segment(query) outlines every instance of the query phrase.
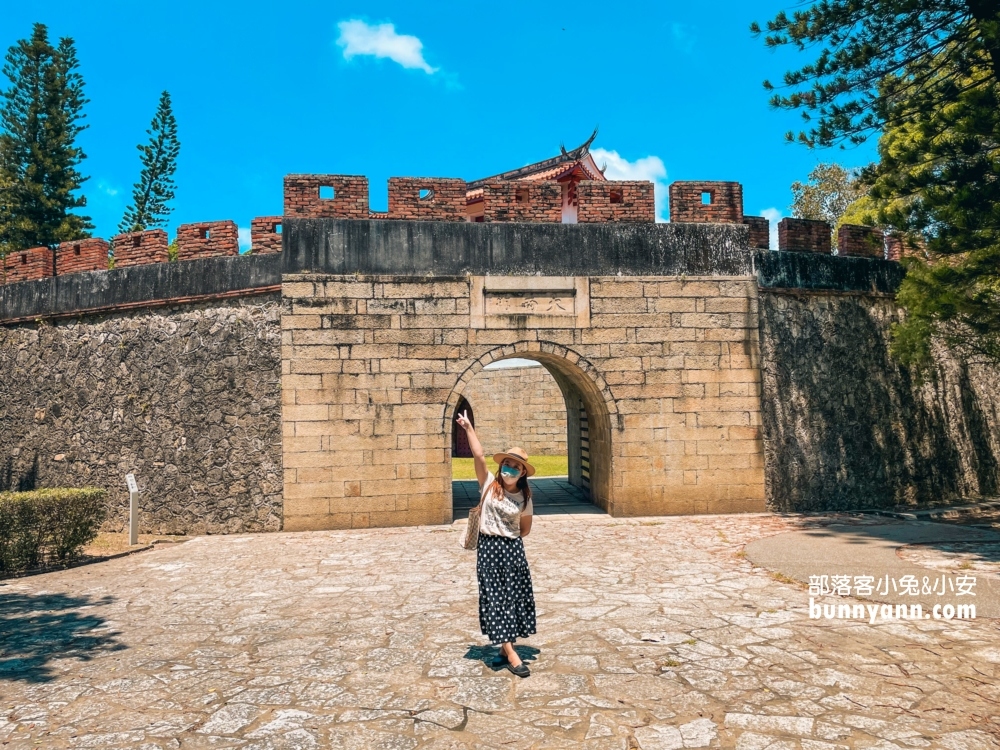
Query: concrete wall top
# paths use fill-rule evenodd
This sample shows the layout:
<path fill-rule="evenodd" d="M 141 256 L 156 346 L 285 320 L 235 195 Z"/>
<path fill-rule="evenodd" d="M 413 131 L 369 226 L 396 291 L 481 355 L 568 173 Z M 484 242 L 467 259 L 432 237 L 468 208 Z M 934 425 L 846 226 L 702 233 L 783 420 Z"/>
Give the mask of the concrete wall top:
<path fill-rule="evenodd" d="M 753 273 L 748 229 L 742 225 L 674 224 L 482 224 L 462 222 L 368 221 L 287 218 L 283 232 L 282 273 L 429 275 L 453 276 L 466 274 L 515 275 L 699 275 L 744 276 Z"/>
<path fill-rule="evenodd" d="M 758 251 L 753 259 L 759 286 L 763 288 L 779 288 L 869 293 L 895 294 L 906 271 L 899 263 L 879 259 L 844 257 L 795 252 Z"/>
<path fill-rule="evenodd" d="M 280 285 L 280 255 L 273 254 L 229 257 L 215 257 L 172 263 L 147 264 L 105 271 L 50 277 L 42 280 L 12 284 L 0 287 L 0 322 L 12 322 L 91 311 L 106 311 L 167 302 L 231 295 Z"/>

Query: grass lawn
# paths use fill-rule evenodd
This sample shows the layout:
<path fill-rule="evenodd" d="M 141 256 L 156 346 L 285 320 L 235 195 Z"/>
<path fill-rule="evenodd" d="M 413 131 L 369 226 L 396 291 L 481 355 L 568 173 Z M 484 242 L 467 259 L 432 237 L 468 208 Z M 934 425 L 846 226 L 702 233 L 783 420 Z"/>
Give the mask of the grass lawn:
<path fill-rule="evenodd" d="M 530 462 L 536 469 L 535 477 L 558 476 L 564 476 L 568 474 L 568 456 L 542 456 L 529 457 Z M 476 477 L 472 458 L 452 458 L 454 480 L 475 479 Z M 490 470 L 496 472 L 496 466 L 491 457 L 487 457 L 487 463 Z"/>

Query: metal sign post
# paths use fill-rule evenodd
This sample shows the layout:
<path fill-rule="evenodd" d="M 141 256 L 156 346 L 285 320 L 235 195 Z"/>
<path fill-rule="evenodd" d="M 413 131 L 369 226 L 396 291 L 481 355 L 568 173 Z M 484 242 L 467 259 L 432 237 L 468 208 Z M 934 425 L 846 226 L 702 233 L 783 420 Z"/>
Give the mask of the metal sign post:
<path fill-rule="evenodd" d="M 130 473 L 126 475 L 126 481 L 130 496 L 129 521 L 129 545 L 138 545 L 138 532 L 139 528 L 138 517 L 138 506 L 139 490 L 134 475 Z"/>

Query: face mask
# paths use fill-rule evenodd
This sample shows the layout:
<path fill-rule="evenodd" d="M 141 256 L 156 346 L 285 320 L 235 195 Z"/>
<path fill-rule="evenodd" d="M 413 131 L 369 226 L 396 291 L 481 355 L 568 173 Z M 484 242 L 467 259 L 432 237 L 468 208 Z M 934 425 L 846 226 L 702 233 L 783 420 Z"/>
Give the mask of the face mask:
<path fill-rule="evenodd" d="M 514 479 L 518 478 L 520 474 L 520 470 L 516 468 L 508 466 L 503 466 L 501 469 L 502 476 L 508 479 Z"/>

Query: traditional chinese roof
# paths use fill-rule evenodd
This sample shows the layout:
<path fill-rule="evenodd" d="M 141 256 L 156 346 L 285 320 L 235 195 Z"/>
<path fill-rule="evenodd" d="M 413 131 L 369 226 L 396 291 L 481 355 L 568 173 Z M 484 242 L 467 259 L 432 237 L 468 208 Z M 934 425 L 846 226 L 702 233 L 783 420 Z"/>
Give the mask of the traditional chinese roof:
<path fill-rule="evenodd" d="M 601 168 L 597 165 L 589 151 L 590 146 L 598 134 L 596 129 L 588 140 L 578 147 L 570 151 L 561 146 L 561 152 L 558 156 L 499 174 L 476 180 L 467 183 L 467 197 L 471 200 L 481 197 L 483 186 L 492 182 L 509 181 L 537 181 L 550 180 L 561 181 L 569 179 L 602 181 L 606 179 Z"/>

